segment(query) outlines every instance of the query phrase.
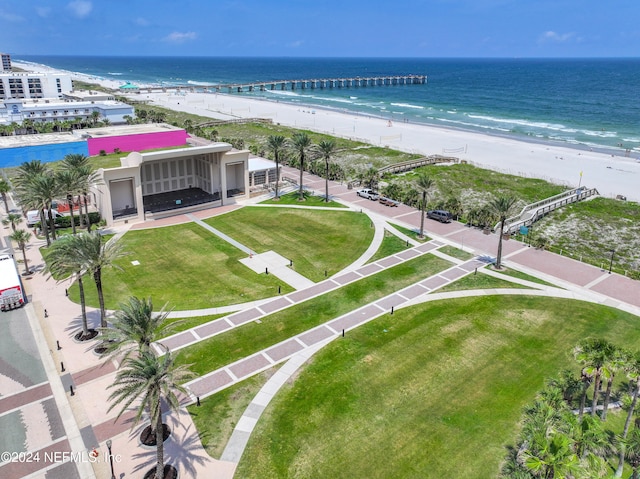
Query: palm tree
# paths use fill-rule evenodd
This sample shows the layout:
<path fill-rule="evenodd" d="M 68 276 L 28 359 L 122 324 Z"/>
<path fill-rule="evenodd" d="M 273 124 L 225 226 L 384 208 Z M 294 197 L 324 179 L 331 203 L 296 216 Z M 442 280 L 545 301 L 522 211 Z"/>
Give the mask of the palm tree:
<path fill-rule="evenodd" d="M 164 479 L 164 451 L 163 447 L 162 406 L 163 402 L 167 404 L 171 410 L 178 410 L 179 402 L 176 392 L 186 393 L 185 389 L 181 384 L 194 376 L 185 366 L 175 366 L 172 355 L 168 352 L 161 357 L 157 357 L 150 351 L 142 351 L 138 357 L 129 357 L 116 375 L 115 382 L 108 388 L 116 388 L 109 396 L 110 405 L 109 411 L 118 405 L 123 404 L 117 416 L 119 418 L 135 401 L 139 401 L 136 410 L 134 425 L 139 423 L 146 408 L 148 405 L 151 422 L 155 427 L 157 453 L 156 454 L 155 479 Z"/>
<path fill-rule="evenodd" d="M 28 264 L 26 253 L 26 246 L 29 241 L 31 237 L 31 233 L 25 230 L 19 229 L 9 236 L 9 238 L 17 243 L 18 247 L 22 252 L 23 256 L 25 270 L 24 275 L 30 275 L 31 273 Z"/>
<path fill-rule="evenodd" d="M 101 116 L 100 112 L 96 110 L 95 110 L 91 112 L 90 119 L 92 126 L 96 126 Z"/>
<path fill-rule="evenodd" d="M 1 196 L 5 206 L 5 210 L 7 214 L 10 212 L 8 204 L 7 194 L 11 191 L 11 185 L 4 179 L 0 179 L 0 196 Z"/>
<path fill-rule="evenodd" d="M 421 218 L 420 231 L 419 238 L 424 238 L 424 222 L 425 212 L 428 196 L 428 191 L 432 188 L 433 184 L 433 180 L 428 177 L 426 173 L 419 173 L 416 183 L 416 186 L 422 195 L 420 204 L 421 214 Z"/>
<path fill-rule="evenodd" d="M 574 449 L 577 455 L 582 458 L 593 469 L 599 469 L 603 464 L 603 458 L 606 458 L 612 452 L 611 439 L 604 428 L 604 424 L 599 418 L 592 416 L 586 416 L 579 424 L 572 415 L 570 419 L 574 419 L 575 423 L 574 433 L 575 445 Z"/>
<path fill-rule="evenodd" d="M 124 360 L 135 350 L 140 352 L 151 351 L 151 344 L 166 336 L 177 323 L 167 323 L 168 312 L 163 309 L 157 313 L 153 313 L 153 306 L 151 298 L 142 300 L 132 295 L 126 303 L 120 303 L 120 309 L 114 313 L 110 328 L 101 330 L 107 349 L 103 356 L 113 356 L 124 352 Z"/>
<path fill-rule="evenodd" d="M 64 280 L 75 274 L 78 285 L 80 298 L 82 326 L 82 334 L 76 339 L 83 341 L 93 338 L 97 334 L 95 330 L 90 330 L 87 322 L 86 305 L 83 281 L 83 276 L 86 272 L 85 266 L 77 250 L 79 240 L 77 236 L 73 235 L 64 235 L 52 244 L 48 250 L 46 261 L 45 272 L 48 273 L 58 281 Z"/>
<path fill-rule="evenodd" d="M 594 389 L 591 410 L 591 415 L 595 417 L 602 376 L 608 366 L 608 362 L 615 352 L 615 347 L 606 340 L 589 338 L 580 341 L 574 350 L 574 355 L 576 359 L 585 366 L 584 369 L 585 373 L 593 376 L 594 380 Z"/>
<path fill-rule="evenodd" d="M 537 435 L 532 442 L 536 445 L 534 449 L 525 451 L 525 466 L 539 477 L 546 479 L 564 479 L 568 477 L 577 477 L 574 474 L 580 470 L 580 463 L 579 459 L 573 450 L 573 444 L 570 437 L 562 433 L 553 433 L 549 435 Z"/>
<path fill-rule="evenodd" d="M 632 468 L 633 472 L 629 479 L 639 479 L 638 469 L 640 468 L 640 429 L 636 428 L 632 432 L 630 436 L 623 441 L 624 446 L 622 449 L 624 456 L 627 460 Z M 616 473 L 616 477 L 619 477 Z"/>
<path fill-rule="evenodd" d="M 51 240 L 49 234 L 50 229 L 54 240 L 56 238 L 55 229 L 55 225 L 53 221 L 53 214 L 51 210 L 51 204 L 53 200 L 58 194 L 57 184 L 54 177 L 46 171 L 31 176 L 25 177 L 19 176 L 16 180 L 18 183 L 18 193 L 21 204 L 29 208 L 40 210 L 41 226 L 47 241 L 47 245 L 51 245 Z M 45 211 L 48 211 L 48 221 L 45 215 Z"/>
<path fill-rule="evenodd" d="M 76 235 L 76 229 L 73 206 L 74 196 L 82 187 L 78 173 L 78 171 L 74 169 L 63 169 L 56 172 L 55 177 L 61 193 L 65 195 L 69 206 L 70 211 L 71 223 L 73 235 Z"/>
<path fill-rule="evenodd" d="M 78 195 L 80 226 L 81 228 L 86 223 L 88 231 L 91 231 L 91 224 L 88 210 L 87 193 L 91 185 L 100 181 L 98 174 L 93 169 L 90 163 L 90 159 L 84 155 L 80 154 L 70 154 L 65 156 L 62 162 L 63 168 L 74 172 L 77 177 L 77 189 L 75 193 Z M 86 216 L 86 221 L 82 213 L 83 199 L 84 201 L 84 209 Z"/>
<path fill-rule="evenodd" d="M 311 145 L 311 140 L 309 136 L 304 132 L 298 132 L 293 135 L 292 140 L 293 147 L 297 151 L 299 159 L 300 176 L 299 189 L 299 201 L 304 201 L 303 182 L 304 163 L 306 157 L 307 151 Z"/>
<path fill-rule="evenodd" d="M 606 363 L 603 369 L 603 375 L 607 380 L 607 386 L 603 402 L 602 420 L 606 420 L 612 389 L 613 382 L 616 372 L 622 368 L 626 362 L 626 352 L 623 351 L 613 346 L 613 350 L 611 351 L 611 355 L 606 358 Z"/>
<path fill-rule="evenodd" d="M 84 232 L 75 236 L 76 240 L 75 244 L 78 263 L 83 265 L 82 269 L 91 274 L 96 285 L 100 309 L 101 327 L 106 329 L 107 325 L 102 282 L 102 272 L 105 268 L 112 267 L 119 268 L 115 263 L 116 260 L 128 254 L 122 250 L 122 244 L 114 237 L 105 243 L 98 232 Z"/>
<path fill-rule="evenodd" d="M 329 162 L 336 150 L 336 144 L 334 140 L 324 140 L 319 143 L 318 147 L 319 147 L 321 154 L 325 161 L 325 202 L 329 201 L 328 189 L 329 169 Z"/>
<path fill-rule="evenodd" d="M 630 381 L 633 385 L 633 390 L 631 403 L 628 410 L 627 415 L 621 436 L 621 446 L 619 449 L 619 459 L 618 466 L 616 470 L 615 477 L 621 477 L 623 471 L 625 452 L 625 442 L 637 404 L 639 393 L 640 395 L 640 355 L 636 353 L 635 355 L 628 355 L 626 364 L 625 365 L 625 370 Z"/>
<path fill-rule="evenodd" d="M 267 141 L 268 148 L 272 151 L 276 165 L 275 197 L 275 199 L 279 199 L 279 190 L 280 168 L 279 166 L 280 154 L 283 150 L 285 146 L 286 141 L 284 136 L 278 135 L 272 135 L 268 137 L 268 143 Z"/>
<path fill-rule="evenodd" d="M 497 256 L 495 266 L 496 269 L 501 269 L 502 249 L 502 244 L 505 221 L 509 216 L 513 207 L 517 201 L 515 197 L 507 196 L 499 196 L 490 201 L 489 206 L 492 211 L 498 216 L 500 224 L 500 230 Z"/>
<path fill-rule="evenodd" d="M 19 214 L 13 213 L 9 213 L 6 218 L 1 221 L 5 225 L 11 225 L 11 227 L 14 233 L 16 230 L 16 225 L 17 225 L 21 222 L 22 222 L 23 217 Z"/>

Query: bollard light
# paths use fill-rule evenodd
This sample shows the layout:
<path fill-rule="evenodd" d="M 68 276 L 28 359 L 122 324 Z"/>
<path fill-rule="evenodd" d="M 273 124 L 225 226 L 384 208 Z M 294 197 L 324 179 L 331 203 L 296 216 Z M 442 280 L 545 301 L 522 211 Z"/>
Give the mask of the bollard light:
<path fill-rule="evenodd" d="M 113 463 L 112 446 L 112 442 L 110 439 L 106 441 L 106 445 L 107 445 L 110 463 L 111 475 L 111 479 L 116 479 L 115 476 Z"/>

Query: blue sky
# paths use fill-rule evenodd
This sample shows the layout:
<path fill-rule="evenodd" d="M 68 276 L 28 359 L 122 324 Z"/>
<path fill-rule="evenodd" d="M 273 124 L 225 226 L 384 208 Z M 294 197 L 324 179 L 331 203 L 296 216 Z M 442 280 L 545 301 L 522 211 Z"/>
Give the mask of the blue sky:
<path fill-rule="evenodd" d="M 295 0 L 0 0 L 0 50 L 16 55 L 135 55 L 359 57 L 611 57 L 640 56 L 640 2 L 636 0 L 616 0 L 612 2 L 585 0 Z"/>

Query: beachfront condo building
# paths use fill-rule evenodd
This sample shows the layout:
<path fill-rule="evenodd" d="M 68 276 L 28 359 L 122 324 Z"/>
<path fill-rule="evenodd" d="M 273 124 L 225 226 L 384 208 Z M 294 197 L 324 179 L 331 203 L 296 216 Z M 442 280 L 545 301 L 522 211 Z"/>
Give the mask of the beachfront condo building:
<path fill-rule="evenodd" d="M 0 67 L 1 65 L 0 71 L 10 72 L 12 68 L 11 65 L 11 59 L 10 54 L 4 53 L 0 53 Z"/>
<path fill-rule="evenodd" d="M 61 73 L 4 72 L 0 72 L 0 99 L 24 99 L 61 98 L 73 89 L 72 82 L 70 75 Z"/>

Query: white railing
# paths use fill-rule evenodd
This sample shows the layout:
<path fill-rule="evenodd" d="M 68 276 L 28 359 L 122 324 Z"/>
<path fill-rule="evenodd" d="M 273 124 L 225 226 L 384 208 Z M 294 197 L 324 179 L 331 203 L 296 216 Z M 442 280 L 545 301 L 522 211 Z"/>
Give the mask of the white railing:
<path fill-rule="evenodd" d="M 522 226 L 529 226 L 549 212 L 571 203 L 575 203 L 595 195 L 599 195 L 598 191 L 594 188 L 579 187 L 525 206 L 518 215 L 508 218 L 505 222 L 504 234 L 510 234 L 516 232 Z M 495 227 L 496 231 L 500 226 L 499 221 Z"/>

